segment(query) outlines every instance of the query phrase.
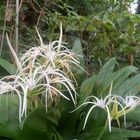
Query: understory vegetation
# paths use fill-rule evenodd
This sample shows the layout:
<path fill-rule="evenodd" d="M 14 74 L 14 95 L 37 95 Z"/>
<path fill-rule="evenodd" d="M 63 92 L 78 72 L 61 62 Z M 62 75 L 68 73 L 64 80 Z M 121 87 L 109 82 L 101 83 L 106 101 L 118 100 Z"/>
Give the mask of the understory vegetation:
<path fill-rule="evenodd" d="M 1 0 L 0 3 L 0 140 L 68 140 L 136 140 L 140 139 L 140 60 L 140 29 L 139 0 L 137 1 L 138 5 L 135 14 L 131 11 L 134 0 L 14 0 Z"/>

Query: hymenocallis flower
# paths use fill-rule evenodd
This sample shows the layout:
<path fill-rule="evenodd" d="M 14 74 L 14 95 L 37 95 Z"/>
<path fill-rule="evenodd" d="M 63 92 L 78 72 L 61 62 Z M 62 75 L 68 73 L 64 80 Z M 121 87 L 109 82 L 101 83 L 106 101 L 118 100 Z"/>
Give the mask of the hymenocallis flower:
<path fill-rule="evenodd" d="M 71 80 L 66 76 L 64 72 L 58 69 L 53 69 L 53 68 L 48 66 L 48 68 L 40 67 L 37 69 L 32 73 L 26 74 L 28 75 L 23 75 L 19 76 L 18 80 L 18 84 L 20 88 L 23 92 L 23 105 L 22 114 L 23 116 L 24 112 L 26 117 L 27 107 L 27 97 L 32 95 L 31 94 L 32 90 L 33 92 L 32 96 L 45 95 L 45 103 L 46 109 L 47 111 L 48 100 L 53 101 L 53 97 L 56 96 L 61 96 L 68 100 L 70 100 L 61 90 L 65 88 L 68 92 L 69 93 L 72 100 L 75 105 L 76 103 L 76 98 L 75 100 L 76 94 L 76 93 L 74 85 L 73 85 Z M 73 94 L 74 92 L 74 96 Z"/>
<path fill-rule="evenodd" d="M 69 73 L 74 79 L 74 76 L 71 70 L 71 66 L 75 66 L 75 65 L 82 69 L 84 69 L 79 65 L 79 61 L 76 59 L 78 58 L 76 54 L 66 47 L 64 42 L 62 42 L 62 25 L 61 23 L 60 30 L 60 37 L 58 41 L 54 41 L 48 44 L 49 45 L 44 44 L 42 39 L 40 35 L 38 29 L 37 31 L 40 41 L 40 46 L 36 47 L 34 47 L 30 49 L 22 56 L 20 60 L 23 67 L 24 66 L 26 65 L 30 62 L 28 61 L 32 61 L 34 67 L 35 66 L 42 65 L 46 65 L 46 67 L 51 66 L 53 68 L 61 69 L 62 70 L 66 73 Z"/>
<path fill-rule="evenodd" d="M 135 108 L 139 105 L 140 105 L 140 98 L 137 96 L 133 96 L 129 95 L 131 96 L 126 96 L 124 100 L 125 108 L 131 110 L 133 110 Z"/>
<path fill-rule="evenodd" d="M 84 129 L 87 123 L 87 121 L 89 117 L 89 116 L 94 108 L 97 107 L 98 107 L 106 111 L 107 112 L 107 116 L 108 120 L 109 131 L 111 131 L 111 118 L 110 111 L 109 107 L 110 103 L 114 102 L 114 96 L 113 98 L 111 94 L 109 94 L 109 95 L 104 98 L 105 99 L 99 98 L 98 98 L 95 96 L 91 96 L 87 97 L 81 105 L 74 110 L 75 111 L 83 106 L 87 105 L 91 105 L 90 109 L 88 111 L 87 115 L 86 115 L 84 123 L 83 128 Z"/>
<path fill-rule="evenodd" d="M 121 108 L 116 107 L 118 106 L 114 107 L 117 109 L 112 109 L 112 114 L 111 112 L 112 116 L 113 114 L 112 119 L 116 119 L 119 125 L 120 125 L 119 120 L 118 119 L 122 116 L 124 116 L 124 123 L 126 127 L 126 114 L 127 114 L 132 111 L 138 106 L 140 105 L 140 98 L 137 96 L 133 96 L 129 95 L 129 96 L 124 97 L 126 98 L 119 97 L 118 99 L 119 101 L 118 102 L 121 106 Z M 114 116 L 116 117 L 113 117 Z"/>
<path fill-rule="evenodd" d="M 61 85 L 68 91 L 73 102 L 75 104 L 76 101 L 74 100 L 76 100 L 73 95 L 71 91 L 73 91 L 74 95 L 76 95 L 76 93 L 74 85 L 73 86 L 72 82 L 68 77 L 63 71 L 59 69 L 55 69 L 51 67 L 47 67 L 49 68 L 43 70 L 43 68 L 40 72 L 42 75 L 43 79 L 47 81 L 47 83 L 46 81 L 48 87 L 50 85 L 55 91 L 56 90 L 56 92 L 58 91 L 59 94 L 67 99 L 69 99 L 59 90 L 57 88 L 57 91 L 55 87 L 56 83 L 57 84 Z"/>
<path fill-rule="evenodd" d="M 92 111 L 97 107 L 101 108 L 102 109 L 107 112 L 107 120 L 110 133 L 111 131 L 111 124 L 112 120 L 117 120 L 117 121 L 120 127 L 119 118 L 122 116 L 124 116 L 124 122 L 126 125 L 126 114 L 132 110 L 139 105 L 140 101 L 140 98 L 136 96 L 126 96 L 125 100 L 123 97 L 116 95 L 111 94 L 112 92 L 112 87 L 113 83 L 112 82 L 110 88 L 109 93 L 104 99 L 102 98 L 97 98 L 97 97 L 92 95 L 92 96 L 87 97 L 82 104 L 73 111 L 71 112 L 73 112 L 80 108 L 84 106 L 90 105 L 90 107 L 86 115 L 84 123 L 83 128 L 84 129 L 87 123 L 89 117 Z"/>
<path fill-rule="evenodd" d="M 19 58 L 12 47 L 7 34 L 7 39 L 9 47 L 14 57 L 17 68 L 17 73 L 13 76 L 7 76 L 10 84 L 8 88 L 4 83 L 6 78 L 1 79 L 1 89 L 3 85 L 3 87 L 7 93 L 15 92 L 18 94 L 19 98 L 19 116 L 20 122 L 22 116 L 27 114 L 27 110 L 28 106 L 31 102 L 36 102 L 36 100 L 37 99 L 31 98 L 36 96 L 36 97 L 40 98 L 45 97 L 44 101 L 45 101 L 46 110 L 47 110 L 48 102 L 52 102 L 54 97 L 57 96 L 61 96 L 66 99 L 69 100 L 71 99 L 75 106 L 76 102 L 76 93 L 74 85 L 68 74 L 70 73 L 73 77 L 74 79 L 74 76 L 71 70 L 71 65 L 75 65 L 81 68 L 78 61 L 75 54 L 73 52 L 66 48 L 65 44 L 62 41 L 62 26 L 61 24 L 60 32 L 60 36 L 59 40 L 48 44 L 48 45 L 44 44 L 38 30 L 37 31 L 40 41 L 40 46 L 31 48 L 24 54 Z M 65 93 L 69 93 L 69 96 L 65 95 L 63 91 L 64 90 L 68 91 Z M 2 94 L 4 93 L 4 89 L 1 93 Z"/>

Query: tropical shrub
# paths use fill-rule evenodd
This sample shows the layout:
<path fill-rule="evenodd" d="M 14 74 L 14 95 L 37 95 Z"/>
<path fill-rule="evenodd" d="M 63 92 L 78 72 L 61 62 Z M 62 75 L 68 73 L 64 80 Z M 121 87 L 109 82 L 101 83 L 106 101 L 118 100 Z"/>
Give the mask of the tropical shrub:
<path fill-rule="evenodd" d="M 139 28 L 140 18 L 138 14 L 132 14 L 129 9 L 133 0 L 103 0 L 57 0 L 45 1 L 41 0 L 27 1 L 17 1 L 8 0 L 0 2 L 0 32 L 0 40 L 1 44 L 0 51 L 0 125 L 0 139 L 25 140 L 31 139 L 36 140 L 42 140 L 46 139 L 51 140 L 104 140 L 108 139 L 113 140 L 127 140 L 140 137 L 139 126 L 140 119 L 139 118 L 140 113 L 139 109 L 140 101 L 139 93 L 140 89 L 139 58 L 139 46 L 140 42 L 139 33 Z M 63 31 L 60 23 L 63 22 Z M 63 39 L 65 42 L 62 41 L 62 33 Z M 40 45 L 33 45 L 38 43 Z"/>
<path fill-rule="evenodd" d="M 78 49 L 73 48 L 73 52 L 66 48 L 66 44 L 62 42 L 62 25 L 59 40 L 53 42 L 48 45 L 44 44 L 38 30 L 37 31 L 40 40 L 40 44 L 38 47 L 34 47 L 28 50 L 27 50 L 19 59 L 13 49 L 7 34 L 8 44 L 16 63 L 17 68 L 16 72 L 11 75 L 3 77 L 0 81 L 1 105 L 0 109 L 1 113 L 0 122 L 1 123 L 0 136 L 6 139 L 22 140 L 32 139 L 36 140 L 40 139 L 59 140 L 67 139 L 71 140 L 73 139 L 82 140 L 86 139 L 90 140 L 99 139 L 97 140 L 107 139 L 114 140 L 119 137 L 121 139 L 127 139 L 133 137 L 139 137 L 140 135 L 139 131 L 133 130 L 133 122 L 139 122 L 139 109 L 140 99 L 138 96 L 140 83 L 139 85 L 140 76 L 138 73 L 138 68 L 131 66 L 124 67 L 114 72 L 116 62 L 115 58 L 110 59 L 101 69 L 98 74 L 95 74 L 80 84 L 82 80 L 76 77 L 83 77 L 83 68 L 78 61 L 83 59 L 82 53 L 78 55 L 75 53 Z M 81 48 L 80 43 L 77 39 L 73 47 L 76 47 Z M 79 88 L 74 88 L 76 83 L 78 84 Z M 132 116 L 130 112 L 134 112 Z"/>

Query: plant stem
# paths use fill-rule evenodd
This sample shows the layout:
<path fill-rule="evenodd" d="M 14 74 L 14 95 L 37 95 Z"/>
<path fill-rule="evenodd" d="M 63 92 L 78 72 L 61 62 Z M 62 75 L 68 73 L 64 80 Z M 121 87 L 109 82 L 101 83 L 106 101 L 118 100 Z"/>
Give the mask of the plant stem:
<path fill-rule="evenodd" d="M 19 33 L 18 29 L 19 23 L 19 0 L 16 0 L 16 25 L 15 30 L 16 34 L 15 32 L 16 36 L 15 34 L 16 38 L 15 39 L 16 45 L 16 53 L 18 53 L 18 39 Z"/>

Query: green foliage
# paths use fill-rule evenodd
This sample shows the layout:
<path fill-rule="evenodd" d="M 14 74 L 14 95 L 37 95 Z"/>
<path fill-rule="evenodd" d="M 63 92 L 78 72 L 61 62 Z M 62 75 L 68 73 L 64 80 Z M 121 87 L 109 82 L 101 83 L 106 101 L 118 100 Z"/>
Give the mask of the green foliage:
<path fill-rule="evenodd" d="M 98 60 L 103 63 L 110 58 L 114 56 L 119 60 L 120 66 L 129 64 L 139 66 L 139 38 L 140 35 L 139 28 L 140 19 L 138 15 L 131 14 L 128 9 L 133 0 L 111 0 L 107 1 L 97 0 L 61 0 L 53 0 L 48 2 L 36 0 L 32 2 L 25 2 L 21 3 L 20 12 L 20 23 L 19 28 L 20 36 L 19 49 L 23 50 L 27 48 L 25 48 L 25 44 L 33 44 L 33 41 L 35 41 L 35 33 L 34 26 L 38 26 L 42 31 L 43 37 L 48 41 L 55 39 L 58 35 L 58 29 L 60 22 L 63 22 L 64 35 L 66 40 L 70 38 L 69 43 L 73 44 L 73 42 L 70 42 L 71 38 L 75 37 L 79 37 L 81 41 L 82 48 L 84 49 L 84 53 L 86 60 L 85 64 L 88 71 L 96 70 L 96 67 L 100 65 Z M 13 32 L 12 26 L 14 26 L 12 21 L 6 21 L 6 29 L 9 33 Z M 4 7 L 6 7 L 6 3 L 2 2 L 0 12 L 2 15 L 2 25 L 4 22 Z M 11 15 L 13 19 L 15 16 L 14 11 Z"/>
<path fill-rule="evenodd" d="M 7 95 L 3 96 L 0 96 L 0 111 L 1 115 L 0 120 L 0 136 L 2 136 L 6 138 L 15 139 L 18 137 L 20 131 L 20 127 L 18 117 L 18 103 L 17 96 L 13 95 Z M 13 100 L 13 96 L 15 97 Z"/>
<path fill-rule="evenodd" d="M 107 133 L 109 132 L 105 131 L 103 136 L 101 139 L 102 140 L 107 140 L 105 139 L 114 140 L 119 140 L 117 139 L 124 140 L 128 138 L 128 137 L 130 138 L 134 137 L 132 138 L 137 137 L 135 138 L 140 137 L 140 133 L 137 131 L 124 130 L 116 128 L 113 128 L 111 133 Z M 102 130 L 104 128 L 100 128 L 96 130 L 94 131 L 96 132 L 85 133 L 84 135 L 80 135 L 82 136 L 78 139 L 81 140 L 87 139 L 90 140 L 95 140 L 97 139 L 99 134 Z"/>
<path fill-rule="evenodd" d="M 140 78 L 139 80 L 140 75 L 139 74 L 135 75 L 138 71 L 138 69 L 137 68 L 133 66 L 129 66 L 122 68 L 119 70 L 115 72 L 114 71 L 116 60 L 115 58 L 112 58 L 104 65 L 97 75 L 94 75 L 85 81 L 83 83 L 81 87 L 81 94 L 87 96 L 87 94 L 89 94 L 93 91 L 96 96 L 100 96 L 100 93 L 102 93 L 102 96 L 106 95 L 109 90 L 109 88 L 112 82 L 113 82 L 113 85 L 112 94 L 120 95 L 122 96 L 131 94 L 135 95 L 138 94 L 140 89 L 139 88 L 140 84 L 139 83 Z M 87 89 L 88 86 L 89 91 L 85 89 Z"/>
<path fill-rule="evenodd" d="M 77 66 L 71 68 L 77 82 L 77 87 L 76 89 L 78 93 L 77 106 L 81 105 L 87 97 L 93 95 L 97 97 L 105 97 L 107 96 L 112 82 L 113 84 L 111 95 L 120 95 L 124 97 L 127 95 L 138 95 L 140 92 L 140 76 L 139 72 L 140 60 L 139 56 L 140 52 L 140 15 L 129 13 L 129 7 L 133 0 L 53 0 L 49 1 L 39 0 L 20 2 L 19 21 L 19 43 L 18 45 L 19 57 L 21 52 L 26 52 L 30 45 L 37 44 L 33 42 L 39 42 L 37 38 L 34 26 L 37 26 L 42 35 L 44 42 L 49 42 L 59 37 L 59 26 L 61 21 L 63 24 L 63 40 L 69 43 L 68 47 L 79 56 L 76 58 L 80 61 L 80 65 L 86 72 L 78 69 Z M 71 101 L 65 101 L 64 99 L 60 98 L 58 102 L 54 101 L 52 106 L 49 106 L 47 113 L 44 106 L 42 106 L 43 102 L 35 110 L 29 109 L 29 114 L 22 124 L 19 123 L 18 116 L 18 107 L 19 103 L 14 93 L 10 95 L 0 96 L 0 139 L 15 140 L 26 140 L 31 139 L 38 140 L 42 140 L 46 139 L 51 140 L 97 140 L 127 140 L 130 138 L 140 137 L 140 132 L 133 126 L 135 122 L 139 125 L 140 121 L 139 117 L 140 113 L 139 108 L 134 109 L 132 113 L 127 113 L 127 126 L 124 126 L 123 122 L 123 118 L 119 118 L 120 124 L 119 127 L 115 119 L 113 120 L 111 134 L 105 127 L 105 122 L 108 115 L 100 109 L 94 110 L 89 117 L 86 128 L 83 130 L 84 119 L 91 105 L 79 109 L 72 113 L 69 112 L 75 109 Z M 15 9 L 7 8 L 11 10 L 10 19 L 9 21 L 6 16 L 6 1 L 0 1 L 0 42 L 2 42 L 2 38 L 5 37 L 5 31 L 9 33 L 12 44 L 15 45 L 15 25 L 14 21 L 15 17 Z M 2 49 L 0 61 L 0 77 L 10 74 L 15 74 L 16 70 L 13 59 L 9 60 L 9 52 L 4 38 L 4 43 L 1 49 Z M 4 25 L 4 21 L 6 28 L 3 33 Z M 13 2 L 13 8 L 15 8 L 15 3 Z M 62 91 L 67 94 L 68 91 Z M 13 101 L 13 96 L 15 97 Z"/>
<path fill-rule="evenodd" d="M 132 66 L 128 66 L 121 69 L 115 72 L 113 72 L 116 61 L 115 58 L 112 58 L 104 65 L 97 75 L 95 75 L 84 81 L 81 87 L 80 93 L 79 104 L 81 104 L 87 96 L 91 95 L 95 95 L 98 97 L 103 97 L 107 95 L 108 94 L 111 82 L 113 82 L 112 94 L 124 96 L 129 95 L 134 95 L 138 94 L 140 90 L 139 89 L 140 84 L 139 83 L 139 74 L 137 74 L 137 68 Z M 139 132 L 131 131 L 124 130 L 124 125 L 123 127 L 118 129 L 116 128 L 110 133 L 102 128 L 105 124 L 105 118 L 106 114 L 105 114 L 99 109 L 100 110 L 93 111 L 89 117 L 88 124 L 86 130 L 82 132 L 81 136 L 80 134 L 80 139 L 96 139 L 101 136 L 100 140 L 101 139 L 108 139 L 113 140 L 119 137 L 122 139 L 130 137 L 139 137 Z M 139 112 L 139 108 L 138 108 L 134 110 L 134 113 L 127 114 L 127 118 L 129 122 L 139 122 L 138 116 Z M 80 110 L 77 112 L 81 112 L 84 117 L 84 111 L 86 115 L 86 109 L 88 109 L 88 105 L 85 109 L 78 109 Z M 115 119 L 114 121 L 114 126 L 115 124 Z M 102 133 L 103 130 L 103 135 Z"/>
<path fill-rule="evenodd" d="M 13 64 L 9 63 L 7 60 L 0 58 L 0 66 L 4 68 L 9 74 L 15 74 L 16 70 L 16 69 Z"/>
<path fill-rule="evenodd" d="M 82 130 L 83 125 L 84 115 L 87 111 L 88 107 L 82 108 L 72 113 L 69 112 L 74 109 L 71 102 L 69 102 L 63 99 L 64 98 L 60 99 L 60 102 L 53 107 L 49 107 L 47 113 L 44 107 L 39 107 L 30 113 L 24 121 L 23 124 L 19 125 L 17 114 L 18 107 L 17 96 L 13 95 L 0 96 L 1 101 L 1 105 L 6 107 L 0 110 L 1 114 L 0 121 L 0 136 L 7 137 L 11 139 L 22 140 L 32 139 L 37 140 L 41 139 L 58 140 L 63 140 L 68 139 L 66 140 L 77 139 L 82 140 L 86 139 L 90 140 L 99 139 L 103 140 L 107 139 L 112 140 L 121 139 L 123 140 L 129 138 L 140 137 L 140 132 L 135 130 L 131 130 L 121 124 L 120 129 L 116 124 L 114 119 L 112 130 L 110 133 L 105 127 L 106 113 L 105 113 L 99 109 L 93 111 L 89 118 L 87 126 L 85 130 Z M 81 104 L 86 97 L 90 95 L 105 96 L 109 90 L 110 84 L 113 80 L 113 85 L 112 94 L 121 95 L 127 94 L 128 96 L 130 94 L 134 95 L 139 93 L 139 89 L 133 86 L 134 80 L 138 87 L 140 86 L 139 82 L 139 74 L 137 74 L 137 68 L 133 66 L 128 66 L 114 72 L 114 68 L 116 63 L 116 59 L 112 58 L 104 65 L 97 75 L 92 76 L 88 79 L 82 83 L 79 95 L 78 104 Z M 138 116 L 140 115 L 139 108 L 137 108 L 131 113 L 127 115 L 128 126 L 131 123 L 140 121 Z M 12 96 L 16 96 L 15 100 L 9 100 Z M 125 84 L 130 80 L 129 88 L 127 89 L 128 86 Z M 120 87 L 126 87 L 127 92 Z M 119 120 L 123 122 L 123 118 Z"/>
<path fill-rule="evenodd" d="M 85 73 L 84 69 L 87 69 L 85 67 L 84 56 L 82 48 L 81 42 L 79 38 L 75 38 L 77 39 L 74 39 L 72 47 L 72 51 L 76 53 L 79 61 L 80 63 L 80 67 L 81 65 L 82 69 L 79 69 L 77 72 L 78 67 L 73 68 L 73 69 L 75 72 L 75 74 L 74 74 L 79 85 L 81 84 L 84 79 L 85 75 Z"/>
<path fill-rule="evenodd" d="M 17 138 L 20 140 L 20 139 L 23 140 L 32 139 L 37 140 L 41 139 L 58 140 L 62 140 L 61 136 L 60 135 L 57 131 L 56 128 L 58 126 L 58 122 L 60 115 L 59 109 L 58 108 L 54 108 L 48 111 L 46 115 L 46 111 L 44 107 L 40 107 L 31 113 L 25 121 L 20 136 Z"/>

